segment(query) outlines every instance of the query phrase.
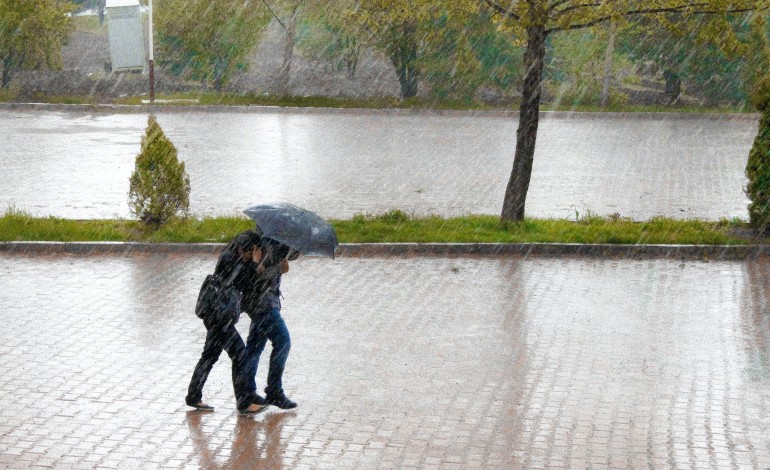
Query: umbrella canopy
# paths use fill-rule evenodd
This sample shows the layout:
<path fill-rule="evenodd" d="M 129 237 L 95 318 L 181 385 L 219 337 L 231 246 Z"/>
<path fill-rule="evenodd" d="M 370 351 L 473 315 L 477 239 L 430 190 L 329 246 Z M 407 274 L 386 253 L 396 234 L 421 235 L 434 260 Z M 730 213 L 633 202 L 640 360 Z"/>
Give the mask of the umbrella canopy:
<path fill-rule="evenodd" d="M 336 233 L 330 224 L 313 212 L 287 203 L 272 203 L 256 205 L 245 209 L 244 213 L 254 220 L 258 229 L 263 236 L 280 242 L 305 255 L 329 257 L 333 259 L 338 242 Z"/>

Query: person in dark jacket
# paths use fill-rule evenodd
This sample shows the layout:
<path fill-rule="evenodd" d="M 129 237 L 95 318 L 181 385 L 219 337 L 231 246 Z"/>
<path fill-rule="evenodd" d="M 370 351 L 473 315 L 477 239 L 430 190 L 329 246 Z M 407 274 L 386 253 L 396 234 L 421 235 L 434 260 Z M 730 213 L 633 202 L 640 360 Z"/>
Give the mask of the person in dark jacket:
<path fill-rule="evenodd" d="M 260 278 L 251 291 L 244 291 L 243 309 L 249 316 L 251 320 L 246 346 L 246 358 L 243 363 L 248 377 L 247 392 L 257 396 L 257 402 L 276 406 L 282 409 L 293 409 L 298 404 L 286 397 L 283 389 L 282 378 L 291 345 L 289 331 L 281 315 L 280 292 L 281 275 L 289 271 L 289 260 L 297 259 L 299 253 L 276 241 L 263 237 L 261 260 L 257 268 Z M 264 400 L 256 392 L 256 376 L 259 360 L 268 340 L 272 346 Z"/>
<path fill-rule="evenodd" d="M 238 410 L 244 414 L 255 414 L 265 410 L 267 405 L 255 403 L 258 399 L 255 392 L 249 390 L 249 379 L 245 361 L 247 358 L 244 343 L 233 322 L 229 321 L 225 324 L 218 323 L 211 319 L 203 318 L 207 333 L 203 351 L 193 373 L 185 400 L 187 405 L 202 410 L 213 410 L 214 408 L 202 401 L 202 392 L 208 375 L 224 349 L 232 360 L 232 380 Z M 261 238 L 255 231 L 247 231 L 238 235 L 225 249 L 219 257 L 214 273 L 226 280 L 238 269 L 237 273 L 233 280 L 233 284 L 239 292 L 251 291 L 257 279 L 257 263 L 262 259 Z"/>

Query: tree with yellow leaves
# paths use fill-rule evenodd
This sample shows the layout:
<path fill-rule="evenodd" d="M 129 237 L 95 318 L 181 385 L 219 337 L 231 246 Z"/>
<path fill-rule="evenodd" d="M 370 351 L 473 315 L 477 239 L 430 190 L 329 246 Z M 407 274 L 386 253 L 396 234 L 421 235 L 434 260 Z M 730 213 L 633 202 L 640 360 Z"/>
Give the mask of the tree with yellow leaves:
<path fill-rule="evenodd" d="M 258 43 L 262 32 L 269 20 L 269 13 L 262 2 L 255 0 L 165 0 L 157 3 L 154 20 L 158 34 L 157 50 L 158 64 L 170 74 L 199 81 L 204 87 L 210 87 L 220 92 L 234 73 L 247 67 L 246 57 Z"/>
<path fill-rule="evenodd" d="M 0 0 L 0 67 L 2 71 L 0 78 L 0 88 L 6 88 L 16 73 L 20 70 L 38 68 L 44 66 L 55 69 L 62 66 L 61 47 L 67 40 L 73 28 L 69 14 L 76 9 L 74 4 L 64 0 Z"/>

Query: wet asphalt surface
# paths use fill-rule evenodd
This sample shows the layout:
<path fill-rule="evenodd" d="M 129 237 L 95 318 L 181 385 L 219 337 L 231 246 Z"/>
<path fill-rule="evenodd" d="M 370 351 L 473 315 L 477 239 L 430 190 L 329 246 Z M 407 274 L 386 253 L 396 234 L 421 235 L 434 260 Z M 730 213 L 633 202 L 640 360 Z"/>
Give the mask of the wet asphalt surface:
<path fill-rule="evenodd" d="M 157 111 L 158 122 L 175 145 L 191 179 L 190 209 L 193 215 L 234 215 L 255 202 L 286 200 L 311 209 L 328 218 L 349 218 L 357 214 L 379 214 L 396 208 L 415 215 L 460 216 L 470 214 L 499 214 L 513 161 L 517 123 L 515 115 L 489 113 L 340 110 L 284 110 L 260 108 L 243 111 L 190 111 L 180 107 Z M 590 213 L 605 216 L 613 214 L 642 221 L 657 216 L 714 220 L 748 217 L 744 170 L 759 118 L 752 115 L 710 116 L 706 115 L 543 113 L 526 209 L 528 217 L 573 219 Z M 0 211 L 12 207 L 41 216 L 52 215 L 78 219 L 130 217 L 127 199 L 129 179 L 147 122 L 146 113 L 48 107 L 36 110 L 0 108 Z"/>
<path fill-rule="evenodd" d="M 292 335 L 292 350 L 284 379 L 287 393 L 301 404 L 294 412 L 272 409 L 253 418 L 236 414 L 226 355 L 215 366 L 203 395 L 217 408 L 212 414 L 192 411 L 182 403 L 189 377 L 203 344 L 204 328 L 192 311 L 200 281 L 214 267 L 215 254 L 71 255 L 0 253 L 0 311 L 4 322 L 0 335 L 0 468 L 228 468 L 303 469 L 458 468 L 765 468 L 770 466 L 770 323 L 766 309 L 770 300 L 770 260 L 698 261 L 509 256 L 340 257 L 335 260 L 299 259 L 284 279 L 284 315 Z M 264 386 L 266 355 L 260 366 L 258 386 Z"/>

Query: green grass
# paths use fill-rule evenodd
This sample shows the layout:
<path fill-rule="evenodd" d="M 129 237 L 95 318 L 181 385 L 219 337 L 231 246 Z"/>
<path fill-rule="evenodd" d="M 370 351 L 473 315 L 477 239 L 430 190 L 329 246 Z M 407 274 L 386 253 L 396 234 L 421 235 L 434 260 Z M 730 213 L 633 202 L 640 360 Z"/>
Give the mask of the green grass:
<path fill-rule="evenodd" d="M 645 244 L 747 244 L 748 240 L 732 235 L 731 231 L 742 226 L 742 222 L 708 222 L 692 220 L 686 221 L 658 218 L 645 222 L 637 222 L 616 217 L 606 218 L 592 216 L 575 221 L 552 219 L 526 219 L 521 222 L 502 222 L 496 216 L 468 216 L 445 219 L 440 217 L 411 218 L 398 210 L 379 216 L 355 216 L 350 220 L 333 222 L 340 239 L 349 242 L 394 242 L 483 243 L 487 242 L 506 243 L 578 243 Z"/>
<path fill-rule="evenodd" d="M 613 104 L 603 107 L 598 104 L 572 105 L 563 105 L 555 106 L 545 102 L 542 107 L 542 111 L 564 111 L 587 112 L 615 112 L 638 113 L 667 113 L 724 114 L 747 113 L 754 113 L 757 111 L 747 104 L 743 105 L 727 106 L 728 105 L 716 106 L 678 105 L 648 105 L 626 104 Z"/>
<path fill-rule="evenodd" d="M 135 220 L 118 219 L 104 220 L 77 220 L 52 217 L 35 217 L 10 208 L 0 219 L 0 241 L 126 241 L 195 243 L 228 241 L 237 233 L 252 227 L 253 223 L 244 218 L 234 217 L 209 218 L 201 220 L 193 218 L 175 219 L 158 230 L 152 230 Z"/>
<path fill-rule="evenodd" d="M 764 242 L 753 238 L 737 236 L 737 233 L 749 233 L 746 224 L 740 220 L 713 222 L 656 218 L 641 223 L 618 217 L 603 218 L 589 215 L 578 220 L 526 219 L 521 222 L 502 222 L 495 216 L 468 216 L 451 218 L 431 217 L 411 217 L 400 211 L 396 210 L 380 215 L 358 215 L 348 220 L 331 220 L 341 243 L 395 243 L 399 242 L 436 243 L 542 243 L 679 244 L 734 245 Z M 34 217 L 21 211 L 10 209 L 0 219 L 0 241 L 123 241 L 195 243 L 228 241 L 236 234 L 253 226 L 251 221 L 243 217 L 228 217 L 176 219 L 157 231 L 145 228 L 138 221 L 121 219 L 113 220 L 75 220 L 52 217 Z"/>
<path fill-rule="evenodd" d="M 156 95 L 156 100 L 185 100 L 170 104 L 182 106 L 191 105 L 258 106 L 297 107 L 355 109 L 441 109 L 464 110 L 490 110 L 496 108 L 479 103 L 470 103 L 457 101 L 439 100 L 430 100 L 414 98 L 403 100 L 393 97 L 385 97 L 361 99 L 314 96 L 269 95 L 214 93 L 194 93 L 160 94 Z M 146 96 L 140 97 L 128 97 L 115 100 L 116 104 L 137 105 L 142 104 L 142 100 L 147 100 Z M 196 99 L 198 102 L 189 102 Z"/>
<path fill-rule="evenodd" d="M 215 93 L 191 93 L 157 94 L 156 101 L 168 100 L 172 102 L 161 104 L 176 106 L 208 106 L 212 105 L 229 106 L 265 106 L 311 108 L 352 109 L 390 109 L 484 111 L 518 111 L 518 103 L 513 103 L 497 106 L 475 102 L 412 98 L 404 100 L 393 97 L 385 97 L 361 99 L 347 98 L 335 98 L 319 96 L 292 96 Z M 606 112 L 727 114 L 740 113 L 752 113 L 756 111 L 747 106 L 676 106 L 616 104 L 605 107 L 597 105 L 571 105 L 542 103 L 542 111 Z M 107 104 L 142 105 L 149 98 L 145 95 L 120 98 L 98 102 L 95 96 L 58 96 L 41 94 L 33 99 L 37 102 L 56 104 Z M 0 91 L 0 102 L 16 101 L 16 93 Z"/>

